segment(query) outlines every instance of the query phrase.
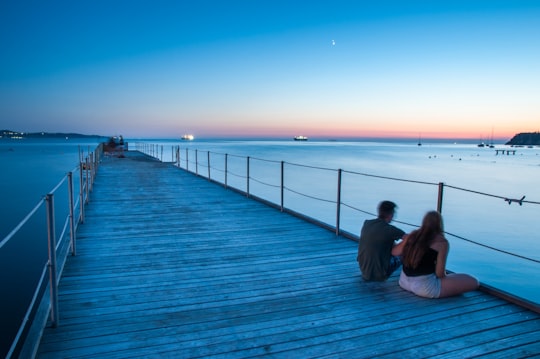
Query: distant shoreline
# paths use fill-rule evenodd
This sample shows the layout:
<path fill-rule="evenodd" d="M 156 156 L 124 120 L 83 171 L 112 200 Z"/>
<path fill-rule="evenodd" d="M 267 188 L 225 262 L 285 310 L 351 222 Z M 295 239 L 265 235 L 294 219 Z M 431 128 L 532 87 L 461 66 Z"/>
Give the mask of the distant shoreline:
<path fill-rule="evenodd" d="M 0 139 L 23 139 L 27 138 L 34 139 L 39 138 L 48 139 L 53 138 L 51 139 L 66 138 L 66 139 L 73 138 L 107 138 L 107 136 L 97 135 L 88 135 L 76 133 L 58 133 L 38 132 L 34 132 L 30 133 L 7 130 L 0 130 Z"/>
<path fill-rule="evenodd" d="M 0 140 L 41 139 L 99 139 L 105 141 L 111 136 L 106 136 L 94 134 L 90 135 L 77 133 L 49 132 L 21 132 L 9 130 L 0 130 Z M 513 146 L 540 146 L 540 132 L 523 132 L 515 135 L 508 142 L 498 138 L 496 143 Z M 395 142 L 409 141 L 414 142 L 418 140 L 410 138 L 390 137 L 386 138 L 374 137 L 344 138 L 326 138 L 314 136 L 312 142 L 327 141 L 338 141 L 346 142 L 363 141 L 368 142 L 372 141 Z M 203 141 L 221 140 L 230 141 L 239 140 L 243 141 L 250 140 L 259 141 L 292 140 L 292 138 L 272 137 L 257 136 L 251 137 L 221 137 L 211 136 L 207 138 L 199 138 L 199 141 Z M 475 140 L 468 138 L 458 138 L 454 139 L 444 138 L 426 138 L 421 141 L 427 143 L 476 143 Z M 131 138 L 136 141 L 155 140 L 176 140 L 173 138 Z"/>
<path fill-rule="evenodd" d="M 535 146 L 540 145 L 540 132 L 532 132 L 528 133 L 520 133 L 515 135 L 511 140 L 506 143 L 506 145 L 519 146 Z"/>

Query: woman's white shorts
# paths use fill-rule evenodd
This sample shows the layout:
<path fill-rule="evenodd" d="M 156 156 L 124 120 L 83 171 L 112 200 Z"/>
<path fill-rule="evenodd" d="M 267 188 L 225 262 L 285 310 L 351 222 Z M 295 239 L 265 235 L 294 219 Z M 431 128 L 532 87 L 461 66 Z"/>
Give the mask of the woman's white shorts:
<path fill-rule="evenodd" d="M 419 276 L 409 277 L 402 271 L 399 279 L 399 283 L 400 287 L 417 295 L 422 297 L 431 298 L 437 298 L 440 296 L 441 286 L 441 281 L 434 273 L 432 274 Z"/>

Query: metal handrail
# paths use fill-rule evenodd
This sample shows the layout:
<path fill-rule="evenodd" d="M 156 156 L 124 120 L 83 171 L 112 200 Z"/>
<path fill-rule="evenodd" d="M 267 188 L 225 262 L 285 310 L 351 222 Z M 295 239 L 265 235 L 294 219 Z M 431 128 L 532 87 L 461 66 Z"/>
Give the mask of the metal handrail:
<path fill-rule="evenodd" d="M 176 151 L 172 151 L 177 157 L 172 162 L 178 167 L 202 177 L 206 177 L 198 172 L 198 166 L 208 167 L 208 174 L 207 179 L 225 186 L 233 188 L 249 197 L 254 196 L 250 191 L 250 181 L 274 188 L 280 188 L 280 203 L 275 203 L 266 199 L 260 198 L 264 201 L 278 207 L 283 211 L 294 212 L 286 207 L 284 201 L 284 191 L 322 202 L 334 204 L 336 208 L 335 225 L 330 227 L 338 235 L 342 234 L 353 239 L 358 239 L 341 229 L 341 206 L 356 211 L 374 216 L 377 214 L 362 210 L 344 202 L 341 195 L 342 191 L 341 177 L 344 173 L 393 181 L 397 181 L 430 186 L 437 186 L 437 192 L 436 209 L 442 213 L 443 209 L 444 188 L 449 188 L 505 200 L 509 204 L 513 203 L 524 204 L 540 204 L 540 202 L 521 199 L 512 199 L 449 185 L 442 182 L 438 183 L 390 177 L 358 172 L 292 163 L 281 161 L 281 183 L 277 185 L 271 184 L 256 178 L 250 173 L 250 162 L 254 160 L 280 163 L 276 161 L 246 156 L 242 156 L 185 148 L 185 159 L 180 156 L 182 152 L 180 146 L 176 146 Z M 285 165 L 294 166 L 312 169 L 337 172 L 336 199 L 323 198 L 305 193 L 285 185 L 284 180 L 284 171 Z M 527 260 L 536 263 L 540 263 L 538 260 L 483 244 L 445 231 L 447 235 L 518 258 Z M 246 158 L 246 175 L 236 173 L 228 169 L 228 157 Z M 210 153 L 224 156 L 224 169 L 215 167 L 210 163 Z M 228 174 L 245 180 L 245 188 L 233 187 L 227 182 Z M 136 150 L 159 159 L 150 152 L 144 152 L 148 148 L 154 148 L 158 145 L 136 144 Z M 215 171 L 224 172 L 224 181 L 222 182 L 210 176 L 210 167 Z M 207 152 L 206 162 L 199 163 L 199 152 Z M 396 220 L 394 222 L 413 227 L 417 227 L 419 225 Z M 195 152 L 195 161 L 189 155 L 189 151 Z M 194 166 L 195 172 L 191 170 Z M 321 221 L 314 219 L 319 223 Z"/>
<path fill-rule="evenodd" d="M 34 308 L 38 298 L 39 290 L 36 289 L 33 294 L 32 299 L 28 307 L 24 317 L 9 351 L 6 356 L 6 358 L 11 358 L 16 347 L 19 342 L 23 332 L 29 320 L 30 315 Z M 48 271 L 48 263 L 44 266 L 37 286 L 38 289 L 41 287 L 45 279 L 46 275 Z"/>
<path fill-rule="evenodd" d="M 44 202 L 44 199 L 41 199 L 38 203 L 20 223 L 0 242 L 0 249 L 11 240 L 16 233 L 22 228 L 41 206 Z"/>
<path fill-rule="evenodd" d="M 47 204 L 47 222 L 49 257 L 42 270 L 40 278 L 35 288 L 31 300 L 7 354 L 6 358 L 11 358 L 17 350 L 23 350 L 21 339 L 29 323 L 33 325 L 37 318 L 31 319 L 31 313 L 45 300 L 47 291 L 40 295 L 48 274 L 49 279 L 48 284 L 50 297 L 46 313 L 50 312 L 50 322 L 53 327 L 58 326 L 58 310 L 57 289 L 69 251 L 72 255 L 76 254 L 76 232 L 79 223 L 84 222 L 84 206 L 89 200 L 89 193 L 92 187 L 103 147 L 100 145 L 82 161 L 82 156 L 79 165 L 67 173 L 49 193 L 41 199 L 38 203 L 0 243 L 0 249 L 15 237 L 15 236 L 28 222 L 36 213 L 43 204 Z M 65 219 L 60 235 L 56 236 L 54 215 L 56 211 L 53 197 L 67 180 L 68 204 L 69 212 Z M 75 199 L 73 184 L 73 173 L 78 170 L 80 178 L 79 196 Z M 64 254 L 61 250 L 68 232 L 70 233 L 70 241 Z M 34 354 L 36 343 L 29 343 L 27 351 Z M 60 263 L 60 268 L 57 268 L 57 254 L 61 254 Z M 75 213 L 78 208 L 80 215 L 76 218 Z"/>
<path fill-rule="evenodd" d="M 443 207 L 444 188 L 448 188 L 501 199 L 510 204 L 515 203 L 521 206 L 525 204 L 540 204 L 540 202 L 525 200 L 525 196 L 519 199 L 508 198 L 448 185 L 442 182 L 435 183 L 375 175 L 337 169 L 337 199 L 334 201 L 309 195 L 285 186 L 284 179 L 284 172 L 285 164 L 292 166 L 298 166 L 311 169 L 336 171 L 335 169 L 303 165 L 281 161 L 280 176 L 280 185 L 276 186 L 254 178 L 250 173 L 250 160 L 256 160 L 268 162 L 278 162 L 256 158 L 212 152 L 208 151 L 206 164 L 198 164 L 198 150 L 192 149 L 196 154 L 194 163 L 189 156 L 189 149 L 185 147 L 185 158 L 181 157 L 180 146 L 176 146 L 176 151 L 171 152 L 177 156 L 171 161 L 177 167 L 200 176 L 198 172 L 198 165 L 208 167 L 208 180 L 262 202 L 268 205 L 323 227 L 347 238 L 358 241 L 359 237 L 340 228 L 341 206 L 372 216 L 377 216 L 374 213 L 357 208 L 344 202 L 341 197 L 341 178 L 343 173 L 376 178 L 383 180 L 397 181 L 438 187 L 437 194 L 437 210 L 442 213 Z M 284 198 L 284 190 L 295 194 L 311 198 L 318 201 L 334 203 L 336 207 L 335 227 L 320 220 L 285 207 Z M 525 299 L 481 283 L 480 290 L 491 294 L 536 312 L 540 314 L 540 305 Z M 250 193 L 250 180 L 272 188 L 279 187 L 280 193 L 280 204 L 276 203 L 266 198 L 257 197 Z M 498 252 L 535 263 L 540 263 L 538 260 L 483 244 L 446 231 L 445 234 Z M 228 157 L 246 158 L 246 176 L 229 171 Z M 228 183 L 228 174 L 245 179 L 246 185 L 245 189 L 232 186 Z M 210 153 L 224 155 L 224 168 L 218 168 L 211 165 Z M 211 167 L 214 171 L 223 172 L 224 177 L 223 182 L 211 177 Z M 144 144 L 137 145 L 135 149 L 152 157 L 152 153 L 144 152 L 149 146 Z M 419 225 L 396 220 L 394 222 L 413 227 L 418 227 Z M 190 163 L 195 166 L 195 171 L 190 171 Z"/>

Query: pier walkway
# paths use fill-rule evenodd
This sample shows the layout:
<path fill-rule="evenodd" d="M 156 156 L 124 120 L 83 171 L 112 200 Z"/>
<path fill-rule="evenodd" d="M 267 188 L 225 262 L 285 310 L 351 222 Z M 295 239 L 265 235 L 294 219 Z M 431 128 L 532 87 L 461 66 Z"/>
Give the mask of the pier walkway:
<path fill-rule="evenodd" d="M 263 356 L 281 358 L 384 358 L 463 357 L 514 358 L 540 355 L 540 315 L 483 292 L 477 291 L 453 298 L 434 300 L 418 298 L 399 289 L 396 275 L 383 284 L 362 282 L 356 262 L 356 243 L 326 230 L 172 166 L 131 151 L 123 158 L 104 158 L 95 182 L 90 202 L 86 208 L 86 221 L 78 229 L 77 256 L 68 259 L 59 287 L 59 326 L 45 329 L 37 354 L 38 358 L 163 358 L 242 358 Z"/>

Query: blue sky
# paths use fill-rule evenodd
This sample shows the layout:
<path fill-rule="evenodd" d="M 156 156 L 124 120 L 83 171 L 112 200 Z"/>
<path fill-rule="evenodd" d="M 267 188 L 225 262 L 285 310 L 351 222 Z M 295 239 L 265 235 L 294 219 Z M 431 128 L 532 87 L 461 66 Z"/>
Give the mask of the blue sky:
<path fill-rule="evenodd" d="M 201 137 L 290 137 L 301 134 L 313 137 L 450 137 L 486 138 L 493 132 L 496 137 L 511 137 L 515 132 L 540 131 L 540 1 L 319 1 L 301 2 L 279 1 L 96 1 L 46 2 L 9 0 L 0 5 L 0 128 L 28 131 L 75 132 L 132 137 L 179 137 L 186 132 Z"/>

